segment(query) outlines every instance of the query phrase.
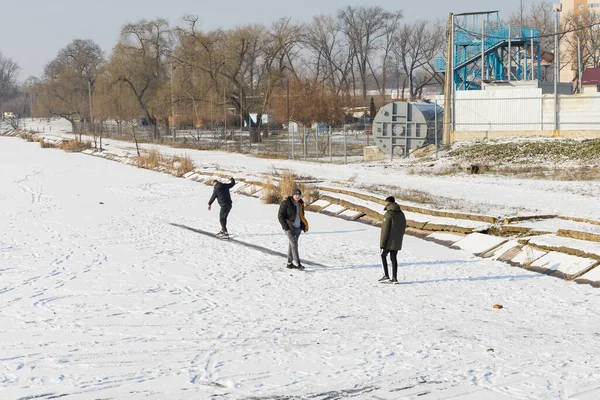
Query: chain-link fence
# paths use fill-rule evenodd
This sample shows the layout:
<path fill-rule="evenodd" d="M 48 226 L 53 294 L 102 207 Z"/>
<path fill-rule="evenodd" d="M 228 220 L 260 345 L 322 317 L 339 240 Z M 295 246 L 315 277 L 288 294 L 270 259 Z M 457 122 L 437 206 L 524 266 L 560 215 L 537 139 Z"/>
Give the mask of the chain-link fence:
<path fill-rule="evenodd" d="M 302 129 L 298 132 L 289 132 L 285 130 L 264 130 L 259 137 L 251 138 L 249 131 L 232 130 L 221 127 L 213 130 L 206 130 L 191 127 L 183 128 L 173 128 L 142 126 L 120 126 L 114 123 L 106 123 L 93 126 L 82 125 L 83 131 L 91 136 L 94 132 L 98 136 L 129 141 L 137 140 L 139 142 L 167 144 L 171 146 L 204 150 L 219 150 L 251 154 L 267 158 L 279 158 L 325 162 L 342 163 L 362 159 L 364 147 L 375 145 L 372 136 L 365 131 L 361 131 L 337 129 L 328 129 L 317 132 L 313 129 Z"/>

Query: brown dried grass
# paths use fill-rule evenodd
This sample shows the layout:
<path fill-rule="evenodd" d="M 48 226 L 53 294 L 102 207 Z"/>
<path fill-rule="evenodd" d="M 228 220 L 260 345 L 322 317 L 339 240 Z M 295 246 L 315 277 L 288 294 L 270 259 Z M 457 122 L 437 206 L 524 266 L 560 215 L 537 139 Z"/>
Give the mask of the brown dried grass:
<path fill-rule="evenodd" d="M 289 196 L 291 196 L 293 190 L 299 186 L 296 182 L 296 179 L 294 175 L 291 171 L 287 170 L 283 174 L 281 179 L 279 183 L 279 193 L 282 199 L 284 199 Z"/>
<path fill-rule="evenodd" d="M 92 148 L 91 147 L 91 142 L 89 141 L 85 141 L 83 142 L 78 139 L 74 139 L 72 140 L 65 140 L 61 143 L 58 146 L 59 149 L 69 152 L 80 152 L 84 150 Z"/>
<path fill-rule="evenodd" d="M 263 196 L 262 194 L 261 200 L 266 204 L 279 204 L 282 200 L 281 193 L 278 185 L 274 184 L 271 178 L 268 178 L 264 187 Z"/>
<path fill-rule="evenodd" d="M 146 154 L 136 157 L 137 166 L 141 168 L 149 169 L 154 170 L 158 168 L 163 160 L 163 157 L 158 150 L 152 149 Z"/>
<path fill-rule="evenodd" d="M 182 176 L 188 172 L 193 171 L 195 167 L 191 159 L 188 155 L 184 155 L 183 157 L 175 157 L 174 162 L 174 167 L 176 175 L 176 176 L 180 177 Z"/>
<path fill-rule="evenodd" d="M 38 141 L 40 145 L 41 148 L 51 148 L 55 147 L 52 143 L 46 142 L 43 137 L 38 138 L 40 139 L 34 139 L 34 141 Z"/>
<path fill-rule="evenodd" d="M 319 198 L 319 191 L 315 188 L 309 185 L 300 183 L 298 182 L 296 177 L 291 171 L 287 170 L 283 174 L 278 184 L 274 183 L 272 179 L 268 178 L 264 188 L 264 193 L 260 200 L 267 204 L 278 204 L 292 194 L 292 192 L 295 188 L 299 188 L 303 194 L 303 198 L 305 203 L 309 204 Z"/>

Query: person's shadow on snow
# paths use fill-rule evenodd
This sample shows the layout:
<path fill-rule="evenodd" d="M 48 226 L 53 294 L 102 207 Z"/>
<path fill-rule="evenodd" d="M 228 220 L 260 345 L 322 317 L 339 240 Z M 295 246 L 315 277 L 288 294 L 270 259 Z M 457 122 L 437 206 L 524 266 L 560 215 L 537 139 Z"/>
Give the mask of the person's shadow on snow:
<path fill-rule="evenodd" d="M 328 235 L 343 234 L 359 232 L 365 231 L 367 229 L 355 229 L 357 230 L 333 231 L 310 231 L 302 234 L 302 236 L 309 235 L 307 236 L 320 235 Z M 240 238 L 245 237 L 257 237 L 276 236 L 280 236 L 284 235 L 283 229 L 281 232 L 265 233 L 241 233 L 236 236 Z"/>
<path fill-rule="evenodd" d="M 500 280 L 516 280 L 536 278 L 544 276 L 544 274 L 534 273 L 533 272 L 529 274 L 509 275 L 481 276 L 459 278 L 445 278 L 416 281 L 400 281 L 399 284 L 418 284 L 437 283 L 463 281 L 477 281 Z M 398 262 L 399 272 L 401 267 L 422 266 L 435 266 L 457 264 L 468 264 L 481 262 L 479 260 L 433 260 L 435 261 Z M 321 269 L 317 270 L 307 271 L 305 272 L 316 272 L 355 269 L 380 269 L 382 264 L 372 264 L 370 265 L 355 265 L 334 267 L 330 267 L 325 270 Z"/>

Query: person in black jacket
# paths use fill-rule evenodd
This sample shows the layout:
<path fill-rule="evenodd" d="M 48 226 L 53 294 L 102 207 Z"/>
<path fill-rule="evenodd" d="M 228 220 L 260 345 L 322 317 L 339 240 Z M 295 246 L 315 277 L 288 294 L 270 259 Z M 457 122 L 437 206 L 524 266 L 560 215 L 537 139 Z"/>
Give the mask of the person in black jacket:
<path fill-rule="evenodd" d="M 217 180 L 213 180 L 214 188 L 213 193 L 208 203 L 208 210 L 211 210 L 211 206 L 215 199 L 217 200 L 220 207 L 220 217 L 221 231 L 217 235 L 218 238 L 228 239 L 229 235 L 227 229 L 227 218 L 232 208 L 232 200 L 229 190 L 235 185 L 235 181 L 233 177 L 230 178 L 230 183 L 222 183 Z"/>
<path fill-rule="evenodd" d="M 286 233 L 289 242 L 287 258 L 287 268 L 303 270 L 304 268 L 300 261 L 298 246 L 298 240 L 302 231 L 308 232 L 308 223 L 304 214 L 304 203 L 301 197 L 302 195 L 300 190 L 296 188 L 292 191 L 292 196 L 287 197 L 280 205 L 278 215 L 278 219 L 283 229 Z"/>

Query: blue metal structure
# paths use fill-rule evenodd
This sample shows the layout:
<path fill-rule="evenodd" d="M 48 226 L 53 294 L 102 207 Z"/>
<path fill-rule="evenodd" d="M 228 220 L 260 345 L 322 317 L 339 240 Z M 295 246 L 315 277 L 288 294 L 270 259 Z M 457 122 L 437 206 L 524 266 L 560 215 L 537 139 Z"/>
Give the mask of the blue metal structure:
<path fill-rule="evenodd" d="M 481 12 L 458 14 L 454 15 L 454 22 L 453 47 L 454 51 L 453 70 L 456 90 L 480 90 L 484 82 L 515 80 L 529 80 L 542 79 L 541 66 L 541 55 L 539 31 L 533 28 L 511 25 L 502 25 L 498 11 Z M 445 73 L 446 65 L 446 58 L 438 57 L 435 61 L 435 68 L 437 72 Z"/>

